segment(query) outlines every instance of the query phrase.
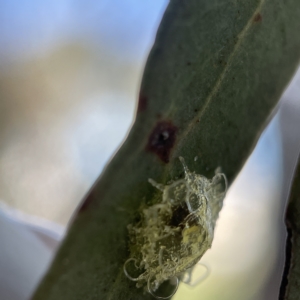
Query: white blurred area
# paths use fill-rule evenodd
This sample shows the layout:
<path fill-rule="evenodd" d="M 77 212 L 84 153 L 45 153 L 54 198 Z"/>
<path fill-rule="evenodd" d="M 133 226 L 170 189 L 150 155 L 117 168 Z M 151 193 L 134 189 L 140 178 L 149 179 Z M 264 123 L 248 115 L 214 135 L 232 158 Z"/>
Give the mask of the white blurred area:
<path fill-rule="evenodd" d="M 98 176 L 106 163 L 125 137 L 133 121 L 140 80 L 145 62 L 160 19 L 167 4 L 167 0 L 121 0 L 83 1 L 73 0 L 37 1 L 0 0 L 0 139 L 0 288 L 1 300 L 27 300 L 45 271 L 65 231 L 65 227 L 79 202 Z M 213 247 L 205 255 L 201 261 L 211 270 L 208 278 L 194 288 L 181 285 L 174 299 L 229 300 L 274 300 L 278 292 L 283 264 L 284 238 L 283 213 L 288 184 L 299 149 L 300 133 L 292 128 L 299 127 L 300 99 L 300 72 L 283 96 L 281 108 L 264 133 L 240 175 L 230 189 L 217 226 Z"/>
<path fill-rule="evenodd" d="M 2 142 L 0 146 L 0 197 L 5 202 L 27 213 L 36 215 L 66 225 L 75 207 L 98 176 L 105 164 L 124 138 L 133 120 L 136 96 L 143 66 L 166 2 L 146 0 L 141 3 L 135 0 L 91 1 L 62 0 L 52 1 L 31 0 L 26 2 L 2 0 L 0 4 L 0 97 L 0 137 Z"/>

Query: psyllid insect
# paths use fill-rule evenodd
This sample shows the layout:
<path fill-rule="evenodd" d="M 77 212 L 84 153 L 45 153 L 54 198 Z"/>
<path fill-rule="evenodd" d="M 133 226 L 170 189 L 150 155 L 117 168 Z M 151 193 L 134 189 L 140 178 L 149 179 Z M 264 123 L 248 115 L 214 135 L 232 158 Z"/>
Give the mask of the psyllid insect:
<path fill-rule="evenodd" d="M 156 188 L 162 192 L 162 200 L 159 202 L 142 210 L 141 219 L 137 224 L 132 224 L 128 225 L 131 257 L 124 263 L 124 273 L 131 280 L 137 282 L 136 287 L 146 286 L 148 292 L 157 298 L 166 299 L 174 295 L 183 276 L 187 272 L 200 260 L 203 255 L 211 246 L 213 239 L 215 224 L 223 204 L 223 200 L 227 190 L 227 181 L 226 176 L 222 173 L 218 173 L 210 180 L 203 176 L 190 172 L 184 160 L 181 156 L 180 159 L 185 173 L 185 177 L 168 185 L 164 185 L 157 183 L 152 179 L 148 181 Z M 175 287 L 171 295 L 164 297 L 157 295 L 156 292 L 161 284 L 169 279 L 175 283 Z M 131 276 L 128 267 L 129 263 L 134 263 L 134 267 L 140 274 L 135 277 Z"/>

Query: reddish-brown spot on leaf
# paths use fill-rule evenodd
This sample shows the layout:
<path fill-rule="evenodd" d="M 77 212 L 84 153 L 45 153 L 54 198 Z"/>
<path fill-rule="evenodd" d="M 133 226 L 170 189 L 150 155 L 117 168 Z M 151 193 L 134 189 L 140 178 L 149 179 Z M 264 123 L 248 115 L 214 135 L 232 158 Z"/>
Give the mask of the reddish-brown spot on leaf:
<path fill-rule="evenodd" d="M 148 99 L 146 96 L 141 93 L 140 92 L 138 106 L 137 112 L 139 113 L 145 111 L 147 109 Z"/>
<path fill-rule="evenodd" d="M 253 20 L 256 24 L 257 23 L 262 21 L 262 15 L 259 13 L 258 13 L 254 16 Z"/>
<path fill-rule="evenodd" d="M 78 212 L 79 213 L 86 211 L 87 209 L 93 201 L 94 197 L 94 195 L 93 191 L 90 191 L 89 193 L 83 202 Z"/>
<path fill-rule="evenodd" d="M 167 120 L 163 121 L 159 121 L 154 128 L 150 134 L 146 148 L 146 150 L 155 154 L 164 162 L 167 163 L 169 162 L 169 157 L 172 149 L 175 143 L 177 130 L 178 130 L 176 126 L 173 125 L 171 121 L 165 121 Z"/>

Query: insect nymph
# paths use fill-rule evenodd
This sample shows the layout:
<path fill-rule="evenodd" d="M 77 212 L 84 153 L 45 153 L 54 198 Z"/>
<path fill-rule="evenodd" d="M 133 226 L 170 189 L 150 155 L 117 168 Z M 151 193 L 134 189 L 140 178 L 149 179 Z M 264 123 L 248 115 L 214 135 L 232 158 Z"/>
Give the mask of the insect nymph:
<path fill-rule="evenodd" d="M 159 184 L 150 178 L 149 181 L 152 185 L 162 192 L 162 200 L 159 202 L 142 210 L 141 219 L 137 224 L 132 224 L 128 225 L 131 256 L 124 264 L 124 273 L 131 280 L 137 282 L 137 287 L 146 286 L 149 293 L 158 298 L 166 299 L 172 296 L 176 292 L 180 279 L 184 273 L 194 266 L 211 246 L 213 239 L 215 224 L 223 204 L 223 200 L 227 189 L 227 183 L 226 176 L 222 173 L 218 173 L 210 180 L 203 176 L 190 172 L 185 163 L 184 159 L 180 157 L 185 173 L 185 177 L 168 185 Z M 165 280 L 176 279 L 176 287 L 171 295 L 167 297 L 160 297 L 154 293 Z M 128 264 L 134 261 L 135 268 L 141 272 L 136 278 L 129 275 Z"/>

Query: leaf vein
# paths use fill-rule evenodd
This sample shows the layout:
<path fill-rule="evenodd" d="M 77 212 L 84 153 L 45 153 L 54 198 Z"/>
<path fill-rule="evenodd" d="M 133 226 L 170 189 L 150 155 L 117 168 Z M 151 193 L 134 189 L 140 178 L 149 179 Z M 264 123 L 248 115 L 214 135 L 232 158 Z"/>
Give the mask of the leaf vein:
<path fill-rule="evenodd" d="M 193 126 L 197 120 L 200 120 L 203 115 L 206 111 L 214 96 L 215 96 L 219 89 L 225 77 L 225 75 L 230 66 L 233 59 L 237 50 L 241 44 L 247 32 L 251 26 L 254 18 L 261 10 L 265 2 L 265 0 L 261 0 L 258 5 L 254 12 L 242 30 L 237 36 L 237 42 L 232 51 L 227 61 L 227 64 L 217 80 L 209 95 L 208 95 L 202 108 L 199 112 L 189 123 L 184 131 L 182 132 L 181 137 L 182 139 L 192 130 Z"/>

